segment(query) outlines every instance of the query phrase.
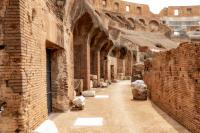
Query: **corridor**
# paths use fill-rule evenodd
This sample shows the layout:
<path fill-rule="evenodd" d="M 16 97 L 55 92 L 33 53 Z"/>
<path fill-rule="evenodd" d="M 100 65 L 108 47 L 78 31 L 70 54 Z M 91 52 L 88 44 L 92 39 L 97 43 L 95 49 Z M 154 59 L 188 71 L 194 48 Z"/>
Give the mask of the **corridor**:
<path fill-rule="evenodd" d="M 167 115 L 152 103 L 149 101 L 133 101 L 131 92 L 130 81 L 120 81 L 119 83 L 115 83 L 111 85 L 107 88 L 100 88 L 96 89 L 96 97 L 92 98 L 86 98 L 86 105 L 84 111 L 71 111 L 64 113 L 58 114 L 51 114 L 50 119 L 55 123 L 59 133 L 188 133 L 188 131 L 183 127 Z"/>

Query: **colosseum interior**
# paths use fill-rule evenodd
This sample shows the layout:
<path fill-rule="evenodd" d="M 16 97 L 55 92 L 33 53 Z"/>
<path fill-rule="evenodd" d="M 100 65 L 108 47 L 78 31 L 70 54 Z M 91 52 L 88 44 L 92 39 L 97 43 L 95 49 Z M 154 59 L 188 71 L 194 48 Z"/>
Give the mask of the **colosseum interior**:
<path fill-rule="evenodd" d="M 132 3 L 119 0 L 0 0 L 0 133 L 120 133 L 124 132 L 129 133 L 200 133 L 200 13 L 200 6 L 170 6 L 161 10 L 159 14 L 152 13 L 148 5 L 136 3 Z M 144 96 L 143 100 L 134 99 L 137 90 L 137 95 Z M 135 87 L 134 83 L 138 81 L 138 83 L 143 81 L 143 89 L 140 84 Z"/>

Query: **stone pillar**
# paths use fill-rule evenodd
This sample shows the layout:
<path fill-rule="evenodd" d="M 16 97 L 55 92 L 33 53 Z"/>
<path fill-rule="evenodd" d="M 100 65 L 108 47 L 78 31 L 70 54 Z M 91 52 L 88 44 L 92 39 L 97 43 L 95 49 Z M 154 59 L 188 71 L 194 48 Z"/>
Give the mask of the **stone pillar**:
<path fill-rule="evenodd" d="M 90 45 L 88 44 L 84 46 L 83 47 L 83 52 L 84 50 L 83 55 L 82 59 L 83 57 L 83 66 L 82 70 L 83 80 L 83 89 L 86 90 L 90 90 Z"/>
<path fill-rule="evenodd" d="M 95 73 L 97 76 L 98 83 L 100 83 L 100 50 L 99 50 L 95 52 L 95 57 L 96 61 L 95 68 Z"/>
<path fill-rule="evenodd" d="M 117 59 L 117 73 L 125 73 L 125 60 L 123 59 Z"/>
<path fill-rule="evenodd" d="M 136 63 L 140 62 L 140 56 L 139 47 L 137 47 L 136 58 Z"/>
<path fill-rule="evenodd" d="M 110 81 L 111 81 L 111 77 L 110 66 L 110 62 L 108 58 L 108 56 L 106 60 L 104 60 L 104 75 L 105 75 L 104 79 Z"/>
<path fill-rule="evenodd" d="M 91 57 L 90 60 L 90 65 L 91 63 L 90 67 L 91 69 L 90 70 L 92 71 L 90 71 L 92 75 L 96 75 L 97 77 L 98 84 L 100 81 L 100 51 L 98 50 L 99 51 L 94 50 L 91 50 L 90 57 Z"/>
<path fill-rule="evenodd" d="M 127 57 L 125 59 L 125 76 L 131 76 L 132 74 L 133 58 L 133 54 L 131 52 L 129 53 L 128 53 Z"/>
<path fill-rule="evenodd" d="M 126 60 L 117 58 L 117 71 L 118 79 L 122 80 L 123 78 L 124 80 L 125 72 L 125 61 Z"/>

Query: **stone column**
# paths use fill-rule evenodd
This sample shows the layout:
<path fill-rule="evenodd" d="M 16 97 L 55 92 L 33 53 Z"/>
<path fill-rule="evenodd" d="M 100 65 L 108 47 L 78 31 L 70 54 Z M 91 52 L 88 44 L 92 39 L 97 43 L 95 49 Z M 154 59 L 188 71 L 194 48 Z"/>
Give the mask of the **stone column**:
<path fill-rule="evenodd" d="M 88 44 L 84 46 L 83 47 L 83 52 L 82 56 L 83 62 L 82 61 L 83 65 L 82 68 L 81 72 L 82 70 L 83 82 L 83 89 L 86 90 L 90 90 L 90 45 Z"/>
<path fill-rule="evenodd" d="M 97 80 L 99 84 L 100 82 L 100 50 L 99 50 L 95 52 L 95 58 L 96 62 L 95 67 L 95 73 L 97 76 Z"/>
<path fill-rule="evenodd" d="M 136 57 L 136 63 L 140 62 L 140 56 L 139 47 L 137 47 L 137 51 L 136 54 L 137 52 Z"/>

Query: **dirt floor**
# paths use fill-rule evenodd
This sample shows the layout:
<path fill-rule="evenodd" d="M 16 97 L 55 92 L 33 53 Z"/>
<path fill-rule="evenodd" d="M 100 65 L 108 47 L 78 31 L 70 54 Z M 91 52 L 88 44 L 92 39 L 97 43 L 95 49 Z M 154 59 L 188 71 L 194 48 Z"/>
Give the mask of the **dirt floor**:
<path fill-rule="evenodd" d="M 51 114 L 50 118 L 56 125 L 60 133 L 188 133 L 188 131 L 162 111 L 159 108 L 149 101 L 133 101 L 131 92 L 130 81 L 121 81 L 118 83 L 113 84 L 106 88 L 102 89 L 100 88 L 96 89 L 97 98 L 86 98 L 86 105 L 84 111 L 70 111 L 65 113 L 57 114 Z"/>

